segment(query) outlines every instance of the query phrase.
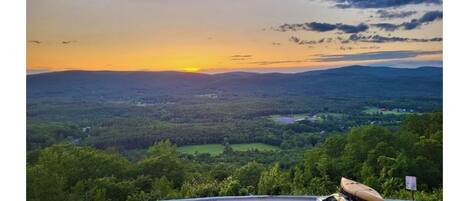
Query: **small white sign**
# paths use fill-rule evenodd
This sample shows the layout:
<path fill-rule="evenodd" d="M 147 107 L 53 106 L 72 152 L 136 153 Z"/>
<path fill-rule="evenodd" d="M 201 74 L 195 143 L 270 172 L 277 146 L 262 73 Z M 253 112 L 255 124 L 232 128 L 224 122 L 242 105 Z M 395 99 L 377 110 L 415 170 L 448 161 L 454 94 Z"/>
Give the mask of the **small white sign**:
<path fill-rule="evenodd" d="M 407 176 L 405 177 L 406 183 L 406 189 L 416 191 L 417 189 L 417 184 L 416 177 L 414 176 Z"/>

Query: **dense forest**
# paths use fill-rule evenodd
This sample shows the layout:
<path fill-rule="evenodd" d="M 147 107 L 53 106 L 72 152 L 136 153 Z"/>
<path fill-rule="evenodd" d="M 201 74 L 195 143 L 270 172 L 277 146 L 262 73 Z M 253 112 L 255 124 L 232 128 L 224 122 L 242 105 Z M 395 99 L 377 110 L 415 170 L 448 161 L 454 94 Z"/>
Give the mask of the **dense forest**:
<path fill-rule="evenodd" d="M 381 192 L 385 197 L 398 198 L 408 198 L 409 193 L 403 190 L 403 178 L 407 175 L 414 175 L 418 177 L 420 190 L 417 194 L 418 200 L 442 200 L 442 113 L 430 113 L 422 115 L 409 115 L 397 131 L 393 131 L 381 126 L 362 126 L 353 128 L 345 134 L 330 135 L 317 145 L 306 149 L 300 160 L 288 167 L 282 167 L 278 163 L 266 164 L 260 163 L 251 158 L 243 158 L 241 154 L 226 148 L 223 158 L 237 158 L 238 163 L 212 161 L 200 162 L 177 153 L 176 148 L 169 140 L 159 141 L 147 149 L 144 157 L 136 161 L 131 161 L 114 150 L 101 150 L 86 146 L 78 146 L 70 144 L 56 144 L 41 150 L 28 157 L 27 178 L 27 191 L 28 200 L 97 200 L 107 200 L 138 201 L 225 195 L 267 194 L 272 195 L 286 194 L 297 195 L 323 195 L 336 192 L 340 177 L 344 176 L 361 181 Z"/>
<path fill-rule="evenodd" d="M 353 66 L 344 68 L 290 74 L 226 73 L 213 75 L 175 72 L 99 72 L 75 71 L 28 75 L 27 108 L 27 198 L 32 201 L 93 200 L 140 201 L 230 195 L 325 195 L 336 192 L 342 176 L 362 182 L 376 189 L 386 198 L 409 198 L 410 192 L 404 190 L 404 176 L 411 175 L 418 177 L 418 200 L 442 200 L 442 118 L 441 69 L 426 67 L 415 69 Z M 192 153 L 184 153 L 179 149 L 192 146 L 216 145 L 220 147 L 220 154 L 198 150 Z M 272 150 L 260 150 L 255 147 L 244 150 L 235 149 L 237 145 L 246 145 L 259 144 L 276 148 Z"/>

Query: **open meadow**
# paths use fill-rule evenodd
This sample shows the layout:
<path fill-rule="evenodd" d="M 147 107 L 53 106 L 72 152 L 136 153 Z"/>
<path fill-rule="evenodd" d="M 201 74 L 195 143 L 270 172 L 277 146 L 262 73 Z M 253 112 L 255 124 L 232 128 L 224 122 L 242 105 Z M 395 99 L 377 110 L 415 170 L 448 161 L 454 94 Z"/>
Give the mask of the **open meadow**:
<path fill-rule="evenodd" d="M 213 156 L 222 154 L 225 147 L 221 144 L 205 144 L 203 145 L 193 145 L 178 147 L 177 150 L 178 152 L 187 154 L 206 153 L 207 153 Z M 260 143 L 247 143 L 245 144 L 235 144 L 229 145 L 232 147 L 234 151 L 247 151 L 251 150 L 266 151 L 279 151 L 280 149 L 279 147 L 271 145 Z"/>

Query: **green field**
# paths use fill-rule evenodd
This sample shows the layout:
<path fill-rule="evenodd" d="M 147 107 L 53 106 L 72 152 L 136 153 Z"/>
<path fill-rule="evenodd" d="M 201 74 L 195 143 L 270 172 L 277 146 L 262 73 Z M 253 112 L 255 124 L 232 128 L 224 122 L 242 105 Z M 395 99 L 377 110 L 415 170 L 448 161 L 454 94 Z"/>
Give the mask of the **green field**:
<path fill-rule="evenodd" d="M 182 153 L 190 154 L 201 153 L 208 153 L 212 155 L 218 155 L 223 153 L 223 149 L 224 149 L 223 145 L 219 144 L 206 144 L 204 145 L 194 145 L 178 147 L 178 151 Z M 280 150 L 280 148 L 276 146 L 269 145 L 261 143 L 250 143 L 248 144 L 232 144 L 231 147 L 236 151 L 246 151 L 256 149 L 260 151 L 276 151 Z"/>
<path fill-rule="evenodd" d="M 260 151 L 276 151 L 280 150 L 280 148 L 276 146 L 269 145 L 261 143 L 251 143 L 249 144 L 235 144 L 231 145 L 234 150 L 237 151 L 246 151 L 254 149 L 256 149 Z"/>

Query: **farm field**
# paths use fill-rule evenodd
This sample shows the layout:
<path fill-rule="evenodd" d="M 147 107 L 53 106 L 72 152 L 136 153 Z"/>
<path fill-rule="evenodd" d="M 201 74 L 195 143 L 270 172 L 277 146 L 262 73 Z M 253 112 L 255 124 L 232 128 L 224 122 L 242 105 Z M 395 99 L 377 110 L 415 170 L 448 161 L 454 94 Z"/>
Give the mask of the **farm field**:
<path fill-rule="evenodd" d="M 182 153 L 190 154 L 201 153 L 208 153 L 211 155 L 218 155 L 223 153 L 224 146 L 220 144 L 205 144 L 203 145 L 194 145 L 178 147 L 177 150 Z M 236 151 L 246 151 L 254 149 L 256 149 L 260 151 L 275 151 L 280 150 L 280 148 L 275 146 L 265 144 L 261 143 L 250 143 L 246 144 L 232 144 L 231 147 Z"/>
<path fill-rule="evenodd" d="M 237 151 L 246 151 L 254 149 L 256 149 L 260 151 L 276 151 L 280 150 L 280 148 L 276 146 L 260 143 L 251 143 L 247 144 L 235 144 L 231 145 L 234 150 Z"/>

